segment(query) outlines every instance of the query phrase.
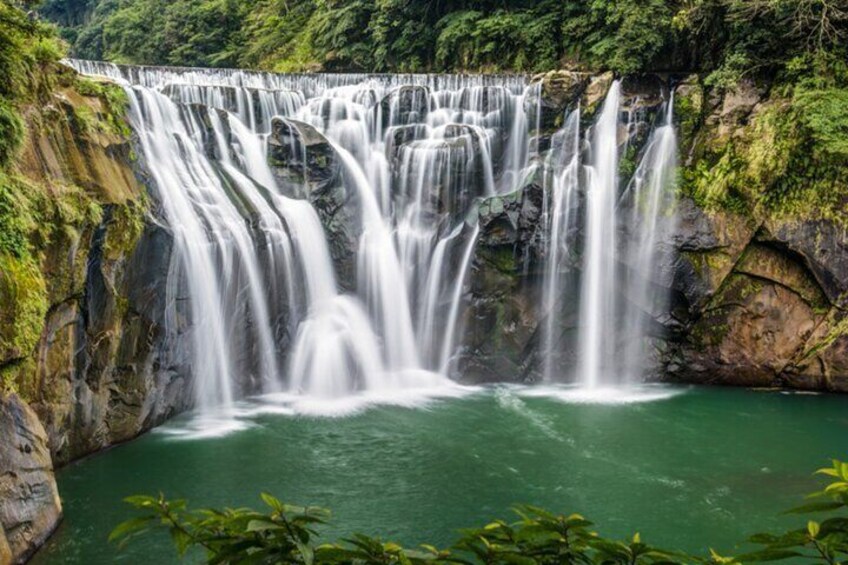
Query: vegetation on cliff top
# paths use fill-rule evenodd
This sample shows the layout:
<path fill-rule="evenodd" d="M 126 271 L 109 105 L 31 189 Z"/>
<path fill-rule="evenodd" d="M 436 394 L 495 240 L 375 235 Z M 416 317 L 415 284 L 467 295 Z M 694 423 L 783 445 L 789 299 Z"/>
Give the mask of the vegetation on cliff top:
<path fill-rule="evenodd" d="M 594 532 L 593 524 L 580 515 L 556 515 L 538 508 L 526 506 L 516 508 L 519 520 L 515 522 L 496 520 L 480 528 L 466 530 L 450 550 L 424 545 L 417 549 L 407 549 L 397 544 L 362 535 L 355 535 L 341 543 L 317 543 L 318 528 L 328 520 L 330 514 L 322 508 L 287 505 L 265 493 L 261 497 L 270 510 L 262 512 L 249 509 L 189 510 L 184 500 L 168 501 L 162 496 L 133 496 L 125 500 L 141 514 L 117 526 L 109 538 L 124 543 L 153 529 L 168 532 L 181 556 L 191 549 L 204 551 L 208 563 L 240 563 L 335 564 L 354 565 L 448 563 L 505 565 L 580 564 L 624 565 L 705 563 L 732 564 L 776 561 L 790 559 L 834 565 L 845 562 L 848 552 L 848 463 L 833 461 L 831 466 L 816 472 L 832 479 L 824 489 L 810 495 L 812 501 L 789 512 L 797 514 L 818 515 L 820 521 L 811 519 L 800 527 L 781 534 L 756 534 L 748 540 L 761 548 L 742 555 L 724 557 L 713 551 L 707 557 L 697 557 L 653 547 L 643 542 L 638 533 L 623 542 L 606 539 Z"/>
<path fill-rule="evenodd" d="M 0 323 L 0 367 L 7 361 L 22 358 L 33 349 L 39 336 L 47 308 L 45 283 L 36 261 L 31 252 L 30 235 L 40 227 L 37 206 L 33 201 L 38 199 L 38 191 L 29 186 L 19 174 L 15 162 L 23 144 L 26 132 L 21 107 L 44 91 L 40 69 L 58 59 L 57 45 L 50 29 L 42 24 L 30 21 L 22 11 L 6 3 L 0 3 L 0 75 L 5 77 L 0 84 Z M 8 373 L 4 372 L 4 381 L 8 381 Z M 9 383 L 0 382 L 0 389 Z"/>
<path fill-rule="evenodd" d="M 844 0 L 516 0 L 441 2 L 428 0 L 162 0 L 45 0 L 41 13 L 60 24 L 75 56 L 132 63 L 209 66 L 233 66 L 273 70 L 450 71 L 462 70 L 537 71 L 576 65 L 596 70 L 610 69 L 620 73 L 667 70 L 712 73 L 710 82 L 729 84 L 746 75 L 792 74 L 797 67 L 796 58 L 823 53 L 844 61 L 848 24 L 848 6 Z"/>

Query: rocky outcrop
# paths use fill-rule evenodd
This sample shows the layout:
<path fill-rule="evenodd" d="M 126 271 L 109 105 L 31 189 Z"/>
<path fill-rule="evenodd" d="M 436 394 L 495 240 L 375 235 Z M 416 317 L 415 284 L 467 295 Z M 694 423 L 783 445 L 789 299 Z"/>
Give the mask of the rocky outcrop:
<path fill-rule="evenodd" d="M 538 307 L 541 289 L 541 266 L 544 229 L 542 223 L 544 200 L 541 171 L 513 193 L 484 199 L 476 210 L 480 228 L 469 277 L 468 303 L 464 323 L 464 345 L 458 365 L 458 377 L 471 382 L 499 382 L 532 379 L 530 373 L 536 344 L 539 321 Z"/>
<path fill-rule="evenodd" d="M 359 199 L 351 183 L 344 183 L 342 164 L 332 144 L 311 125 L 296 120 L 276 118 L 272 121 L 272 131 L 269 137 L 267 159 L 279 186 L 289 197 L 309 200 L 317 212 L 325 231 L 338 280 L 345 288 L 352 289 L 356 280 L 356 254 L 361 228 Z"/>
<path fill-rule="evenodd" d="M 29 394 L 30 402 L 44 423 L 56 464 L 61 464 L 116 443 L 130 439 L 189 406 L 191 400 L 185 380 L 188 361 L 168 347 L 169 336 L 166 331 L 167 294 L 164 287 L 169 275 L 171 238 L 162 228 L 146 225 L 130 250 L 113 248 L 112 240 L 128 228 L 118 215 L 123 208 L 106 211 L 104 223 L 94 231 L 86 256 L 87 270 L 78 293 L 64 297 L 51 306 L 36 354 L 34 388 Z"/>
<path fill-rule="evenodd" d="M 684 187 L 694 198 L 683 198 L 678 207 L 678 225 L 669 244 L 677 250 L 672 288 L 674 331 L 670 331 L 660 349 L 658 377 L 676 381 L 848 391 L 846 300 L 848 293 L 848 235 L 841 216 L 823 217 L 815 207 L 798 211 L 766 205 L 759 199 L 768 185 L 757 186 L 753 174 L 749 183 L 740 187 L 738 180 L 748 174 L 746 167 L 760 159 L 756 136 L 757 124 L 776 105 L 752 84 L 744 82 L 724 96 L 706 99 L 696 80 L 690 78 L 679 87 L 681 147 L 694 180 Z M 725 155 L 732 150 L 732 161 Z"/>
<path fill-rule="evenodd" d="M 156 198 L 150 199 L 143 168 L 120 110 L 110 105 L 122 94 L 119 89 L 106 97 L 103 88 L 118 88 L 79 80 L 65 70 L 58 75 L 61 87 L 46 103 L 27 112 L 30 133 L 20 161 L 19 174 L 31 184 L 29 208 L 46 222 L 35 241 L 37 245 L 23 258 L 0 257 L 0 263 L 19 266 L 0 273 L 0 297 L 13 292 L 18 301 L 0 301 L 0 316 L 12 329 L 14 347 L 3 352 L 0 365 L 6 386 L 16 390 L 38 415 L 46 433 L 46 444 L 57 466 L 113 444 L 133 438 L 190 405 L 186 353 L 173 345 L 181 328 L 167 328 L 167 311 L 179 319 L 181 307 L 166 288 L 171 268 L 171 236 L 156 219 Z M 21 288 L 29 288 L 31 296 L 22 301 Z M 34 324 L 28 310 L 41 312 Z"/>
<path fill-rule="evenodd" d="M 671 339 L 663 356 L 662 377 L 679 381 L 836 390 L 848 390 L 848 374 L 844 357 L 846 342 L 845 279 L 846 233 L 829 222 L 785 222 L 770 220 L 757 225 L 755 220 L 696 210 L 690 205 L 690 217 L 697 216 L 696 222 L 682 222 L 678 233 L 680 253 L 676 269 L 674 314 L 684 329 Z"/>
<path fill-rule="evenodd" d="M 47 435 L 34 412 L 15 394 L 0 398 L 0 487 L 0 563 L 21 563 L 27 560 L 55 529 L 61 517 L 62 509 L 54 476 Z"/>
<path fill-rule="evenodd" d="M 425 121 L 430 105 L 430 93 L 428 87 L 408 85 L 394 89 L 379 102 L 381 116 L 383 127 L 411 124 Z"/>
<path fill-rule="evenodd" d="M 549 133 L 562 125 L 563 115 L 566 110 L 576 104 L 590 83 L 591 77 L 588 73 L 559 70 L 536 75 L 531 80 L 531 84 L 538 84 L 538 95 L 529 97 L 525 101 L 525 110 L 530 116 L 537 115 L 540 130 Z"/>

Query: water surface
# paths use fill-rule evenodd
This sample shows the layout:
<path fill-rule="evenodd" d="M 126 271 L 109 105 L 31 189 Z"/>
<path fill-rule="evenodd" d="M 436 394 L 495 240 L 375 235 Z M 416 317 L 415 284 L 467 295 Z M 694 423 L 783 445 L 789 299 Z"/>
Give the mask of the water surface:
<path fill-rule="evenodd" d="M 190 416 L 182 417 L 137 440 L 64 468 L 57 477 L 66 515 L 61 528 L 35 562 L 40 563 L 168 563 L 177 561 L 167 539 L 149 536 L 118 552 L 105 541 L 112 527 L 133 514 L 120 500 L 130 494 L 163 492 L 170 497 L 188 498 L 192 506 L 261 506 L 257 493 L 264 490 L 292 503 L 322 505 L 334 510 L 328 538 L 362 531 L 411 545 L 423 542 L 447 545 L 462 527 L 481 525 L 494 517 L 511 517 L 510 506 L 527 502 L 561 512 L 580 512 L 595 521 L 601 534 L 623 538 L 637 531 L 650 543 L 701 553 L 712 547 L 727 552 L 752 532 L 791 526 L 799 519 L 778 514 L 821 484 L 811 471 L 848 452 L 848 397 L 705 388 L 677 389 L 655 388 L 609 403 L 610 397 L 586 397 L 565 389 L 495 388 L 470 392 L 460 397 L 435 400 L 421 407 L 379 406 L 333 418 L 298 413 L 288 405 L 274 410 L 244 408 L 240 429 L 224 435 L 198 438 L 178 433 L 193 429 Z"/>

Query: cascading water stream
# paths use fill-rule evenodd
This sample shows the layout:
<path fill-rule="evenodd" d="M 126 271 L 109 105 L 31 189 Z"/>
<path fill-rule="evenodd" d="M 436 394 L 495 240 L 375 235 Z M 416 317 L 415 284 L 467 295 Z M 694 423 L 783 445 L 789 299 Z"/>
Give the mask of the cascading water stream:
<path fill-rule="evenodd" d="M 615 349 L 616 257 L 616 207 L 618 183 L 618 139 L 620 96 L 620 83 L 616 80 L 610 88 L 592 133 L 590 164 L 586 166 L 584 172 L 587 178 L 586 199 L 585 240 L 583 259 L 580 313 L 581 329 L 578 346 L 578 374 L 582 385 L 587 388 L 595 388 L 601 385 L 602 379 L 611 375 L 603 374 L 611 368 L 604 364 L 615 358 Z"/>
<path fill-rule="evenodd" d="M 546 201 L 547 249 L 543 303 L 545 327 L 542 336 L 542 376 L 547 381 L 554 381 L 559 349 L 563 347 L 561 338 L 562 325 L 560 301 L 576 294 L 578 299 L 578 323 L 575 380 L 584 389 L 582 398 L 599 398 L 617 388 L 639 384 L 646 368 L 646 339 L 650 317 L 667 311 L 667 293 L 656 284 L 660 233 L 673 223 L 674 186 L 676 165 L 676 137 L 672 119 L 673 99 L 665 103 L 660 125 L 651 132 L 636 171 L 620 197 L 619 159 L 640 126 L 634 104 L 628 109 L 626 123 L 621 120 L 621 86 L 615 81 L 610 88 L 595 124 L 587 134 L 586 149 L 581 147 L 579 108 L 570 114 L 563 128 L 552 138 L 552 149 L 545 164 L 545 185 L 550 190 Z M 580 288 L 566 288 L 570 267 L 566 261 L 577 249 L 573 232 L 581 229 L 583 238 Z"/>
<path fill-rule="evenodd" d="M 551 183 L 545 178 L 544 185 L 550 187 L 549 196 L 546 200 L 545 222 L 549 236 L 546 242 L 547 250 L 547 262 L 543 292 L 543 311 L 546 315 L 543 339 L 543 379 L 547 382 L 553 382 L 553 361 L 556 355 L 557 341 L 556 333 L 560 325 L 560 302 L 567 293 L 563 279 L 563 271 L 568 269 L 563 263 L 569 251 L 568 235 L 577 220 L 577 192 L 580 180 L 580 107 L 570 113 L 561 132 L 556 135 L 552 143 L 553 151 L 549 154 L 545 169 L 546 176 L 549 170 L 553 176 Z"/>
<path fill-rule="evenodd" d="M 621 329 L 625 352 L 621 357 L 622 373 L 627 381 L 632 382 L 641 376 L 646 352 L 647 320 L 649 315 L 668 311 L 667 293 L 656 290 L 657 269 L 660 256 L 658 242 L 663 231 L 669 232 L 674 229 L 675 179 L 677 167 L 677 139 L 673 121 L 673 94 L 666 104 L 660 126 L 653 131 L 649 139 L 642 159 L 622 198 L 622 204 L 629 204 L 629 213 L 623 225 L 631 232 L 627 242 L 625 285 L 626 298 Z"/>
<path fill-rule="evenodd" d="M 114 79 L 127 90 L 133 122 L 162 207 L 162 216 L 175 238 L 174 261 L 182 275 L 191 307 L 183 314 L 172 313 L 193 336 L 192 363 L 197 402 L 202 409 L 227 404 L 246 393 L 287 389 L 293 394 L 336 399 L 358 392 L 442 387 L 457 336 L 454 328 L 461 312 L 462 294 L 479 228 L 462 229 L 476 198 L 495 193 L 495 155 L 520 106 L 514 102 L 524 88 L 523 79 L 489 79 L 482 77 L 443 77 L 289 76 L 255 73 L 126 67 L 83 61 L 71 62 L 82 73 Z M 324 225 L 310 200 L 308 174 L 294 195 L 285 193 L 268 163 L 268 140 L 275 115 L 309 124 L 325 137 L 341 167 L 341 180 L 360 208 L 356 292 L 340 291 Z M 291 140 L 305 168 L 309 150 L 303 140 Z M 393 155 L 391 148 L 400 127 L 406 137 Z M 398 188 L 414 185 L 414 193 L 398 194 Z M 245 389 L 245 374 L 253 385 Z M 400 153 L 411 158 L 395 161 Z"/>
<path fill-rule="evenodd" d="M 562 303 L 567 297 L 579 297 L 577 375 L 583 386 L 596 387 L 615 381 L 610 376 L 640 362 L 645 310 L 660 303 L 646 277 L 657 260 L 653 250 L 673 177 L 675 140 L 669 109 L 664 125 L 655 130 L 624 196 L 638 202 L 627 218 L 617 216 L 621 89 L 615 81 L 584 144 L 579 107 L 569 113 L 543 161 L 541 119 L 541 86 L 520 77 L 413 75 L 280 75 L 227 70 L 165 69 L 70 61 L 82 73 L 110 78 L 123 86 L 129 96 L 131 117 L 164 221 L 174 238 L 172 297 L 169 315 L 176 335 L 191 335 L 191 370 L 199 408 L 226 406 L 245 394 L 284 391 L 290 396 L 333 400 L 363 394 L 444 388 L 455 371 L 466 293 L 481 232 L 477 211 L 479 201 L 519 189 L 541 170 L 546 194 L 542 229 L 546 267 L 539 304 L 543 378 L 555 381 Z M 342 232 L 353 238 L 350 273 L 340 266 L 334 225 L 320 191 L 341 191 L 352 212 Z M 617 227 L 624 218 L 632 227 L 627 279 L 619 280 Z M 270 163 L 272 145 L 289 151 L 291 163 Z M 330 172 L 323 185 L 312 179 L 310 167 L 316 162 Z M 626 354 L 616 355 L 616 344 L 625 334 L 630 337 Z M 579 262 L 582 284 L 572 289 L 572 270 Z M 315 157 L 313 145 L 326 145 L 328 153 Z"/>

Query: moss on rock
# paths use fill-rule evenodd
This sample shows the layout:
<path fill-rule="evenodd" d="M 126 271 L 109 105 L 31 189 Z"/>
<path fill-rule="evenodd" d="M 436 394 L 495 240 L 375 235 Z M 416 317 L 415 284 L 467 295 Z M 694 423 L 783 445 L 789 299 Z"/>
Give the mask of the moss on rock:
<path fill-rule="evenodd" d="M 144 229 L 145 205 L 131 201 L 125 204 L 112 207 L 107 229 L 104 247 L 104 256 L 109 260 L 117 260 L 130 254 L 138 242 Z"/>
<path fill-rule="evenodd" d="M 20 258 L 0 253 L 0 364 L 27 356 L 33 352 L 40 337 L 44 321 L 44 317 L 48 309 L 46 285 L 38 265 L 29 257 Z"/>
<path fill-rule="evenodd" d="M 840 113 L 840 96 L 830 93 L 800 92 L 789 98 L 776 97 L 757 104 L 745 121 L 727 137 L 722 131 L 727 125 L 701 128 L 695 149 L 694 164 L 682 171 L 683 190 L 705 208 L 730 210 L 758 217 L 820 219 L 827 219 L 844 225 L 848 219 L 845 210 L 848 203 L 848 93 L 844 102 L 844 113 Z"/>

